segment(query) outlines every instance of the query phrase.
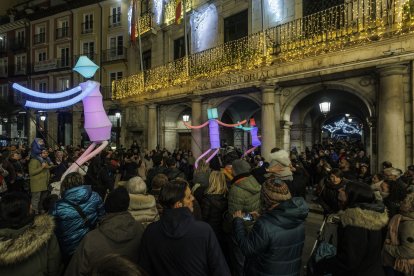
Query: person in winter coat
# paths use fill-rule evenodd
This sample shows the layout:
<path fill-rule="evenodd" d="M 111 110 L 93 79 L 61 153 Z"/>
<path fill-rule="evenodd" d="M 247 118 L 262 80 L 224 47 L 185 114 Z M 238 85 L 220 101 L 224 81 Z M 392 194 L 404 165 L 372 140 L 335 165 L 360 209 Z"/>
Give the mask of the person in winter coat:
<path fill-rule="evenodd" d="M 149 224 L 155 221 L 159 221 L 159 215 L 156 206 L 156 201 L 153 195 L 146 194 L 146 184 L 142 178 L 138 177 L 134 177 L 129 179 L 125 186 L 129 194 L 130 201 L 128 210 L 135 220 L 141 223 L 145 227 Z"/>
<path fill-rule="evenodd" d="M 156 207 L 159 215 L 161 216 L 163 212 L 163 208 L 159 201 L 159 198 L 160 192 L 163 186 L 164 186 L 169 182 L 167 176 L 164 174 L 158 174 L 153 178 L 152 185 L 153 188 L 152 189 L 150 192 L 150 194 L 154 196 L 156 203 Z"/>
<path fill-rule="evenodd" d="M 98 193 L 104 201 L 107 192 L 113 190 L 115 182 L 115 173 L 114 169 L 109 162 L 107 158 L 108 152 L 102 150 L 101 154 L 92 159 L 85 176 L 85 181 L 91 186 L 92 190 Z"/>
<path fill-rule="evenodd" d="M 385 275 L 381 262 L 382 234 L 382 229 L 388 225 L 388 216 L 385 207 L 382 202 L 377 202 L 371 188 L 367 185 L 359 183 L 349 182 L 345 188 L 341 188 L 338 197 L 345 209 L 338 214 L 340 220 L 337 231 L 337 252 L 336 256 L 322 260 L 317 263 L 317 267 L 320 272 L 334 275 L 377 276 Z"/>
<path fill-rule="evenodd" d="M 179 178 L 186 179 L 186 175 L 178 168 L 177 167 L 177 163 L 175 159 L 171 157 L 166 160 L 166 162 L 167 168 L 164 173 L 168 178 L 171 181 L 179 177 Z"/>
<path fill-rule="evenodd" d="M 305 222 L 309 209 L 302 197 L 296 197 L 292 198 L 287 185 L 278 178 L 272 178 L 267 180 L 263 185 L 261 192 L 261 200 L 263 208 L 263 214 L 259 216 L 252 229 L 249 234 L 246 230 L 243 223 L 243 212 L 239 210 L 233 214 L 234 234 L 241 250 L 246 257 L 244 269 L 244 275 L 255 275 L 259 276 L 274 275 L 299 275 L 301 268 L 301 257 L 305 239 Z"/>
<path fill-rule="evenodd" d="M 223 231 L 223 214 L 227 211 L 228 207 L 227 194 L 227 188 L 225 176 L 221 171 L 212 171 L 209 178 L 209 185 L 202 199 L 201 203 L 202 219 L 210 225 L 215 233 L 223 251 L 226 251 L 225 240 L 225 235 Z"/>
<path fill-rule="evenodd" d="M 138 263 L 150 276 L 165 275 L 212 275 L 223 276 L 230 275 L 226 262 L 213 230 L 207 223 L 195 220 L 192 213 L 193 209 L 193 197 L 187 182 L 182 180 L 176 180 L 167 184 L 163 187 L 159 198 L 164 208 L 164 213 L 160 220 L 149 225 L 144 232 L 139 250 Z"/>
<path fill-rule="evenodd" d="M 58 241 L 54 233 L 55 224 L 53 218 L 47 214 L 36 216 L 30 213 L 30 200 L 26 194 L 19 192 L 15 192 L 4 195 L 0 200 L 0 275 L 18 276 L 46 275 L 51 276 L 60 275 L 63 269 Z"/>
<path fill-rule="evenodd" d="M 324 214 L 330 214 L 338 212 L 341 208 L 340 203 L 338 199 L 338 195 L 341 188 L 345 186 L 347 182 L 343 177 L 341 170 L 334 168 L 329 174 L 329 179 L 323 179 L 319 185 L 317 189 L 318 197 L 317 202 L 321 205 L 324 210 Z"/>
<path fill-rule="evenodd" d="M 94 263 L 98 262 L 101 257 L 110 254 L 119 254 L 127 258 L 135 264 L 138 260 L 138 250 L 144 229 L 141 223 L 135 220 L 127 210 L 129 205 L 130 200 L 128 192 L 124 187 L 118 187 L 108 194 L 105 204 L 105 208 L 106 214 L 100 223 L 98 228 L 90 232 L 83 238 L 71 260 L 69 265 L 66 270 L 65 275 L 89 275 L 91 267 Z"/>
<path fill-rule="evenodd" d="M 391 220 L 388 227 L 388 231 L 383 250 L 383 263 L 387 272 L 387 275 L 414 275 L 414 193 L 412 193 L 407 195 L 405 199 L 402 202 L 400 208 L 400 214 L 395 215 Z"/>
<path fill-rule="evenodd" d="M 147 189 L 150 193 L 152 189 L 152 181 L 154 177 L 158 174 L 165 174 L 165 171 L 166 169 L 163 162 L 163 158 L 161 154 L 156 154 L 152 156 L 153 166 L 153 167 L 148 170 L 147 177 L 146 182 L 147 180 Z"/>
<path fill-rule="evenodd" d="M 29 174 L 30 180 L 30 188 L 32 196 L 31 201 L 32 207 L 35 213 L 39 213 L 41 209 L 43 199 L 47 196 L 48 186 L 50 178 L 50 172 L 49 170 L 51 167 L 48 161 L 47 163 L 48 155 L 48 151 L 41 147 L 44 147 L 44 143 L 42 139 L 37 138 L 32 142 L 32 147 L 31 158 L 28 167 Z"/>
<path fill-rule="evenodd" d="M 83 177 L 78 172 L 68 173 L 62 182 L 61 189 L 61 199 L 57 201 L 49 213 L 55 217 L 56 225 L 56 229 L 55 231 L 59 242 L 65 264 L 69 262 L 71 257 L 84 236 L 91 230 L 95 228 L 97 224 L 102 218 L 105 213 L 104 206 L 101 198 L 97 193 L 92 191 L 91 186 L 84 185 Z"/>

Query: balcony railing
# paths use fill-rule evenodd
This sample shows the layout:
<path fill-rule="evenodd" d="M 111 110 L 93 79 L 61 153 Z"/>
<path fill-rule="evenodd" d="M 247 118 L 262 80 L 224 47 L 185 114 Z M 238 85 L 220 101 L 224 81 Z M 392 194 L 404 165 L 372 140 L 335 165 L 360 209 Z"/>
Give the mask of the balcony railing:
<path fill-rule="evenodd" d="M 110 16 L 109 17 L 109 22 L 108 26 L 111 28 L 112 27 L 116 27 L 121 25 L 121 13 L 116 13 L 118 14 L 114 14 Z"/>
<path fill-rule="evenodd" d="M 126 60 L 127 58 L 127 48 L 125 47 L 117 47 L 115 48 L 114 48 L 106 50 L 103 51 L 102 62 L 109 62 L 121 60 Z"/>
<path fill-rule="evenodd" d="M 57 60 L 55 59 L 51 59 L 47 60 L 41 61 L 36 61 L 33 66 L 33 71 L 35 72 L 52 70 L 57 68 Z"/>
<path fill-rule="evenodd" d="M 62 28 L 58 28 L 56 29 L 56 33 L 55 37 L 56 39 L 60 39 L 70 37 L 70 28 L 68 27 L 64 27 Z"/>
<path fill-rule="evenodd" d="M 13 67 L 14 75 L 25 75 L 27 72 L 27 64 L 22 64 L 20 65 L 14 65 Z"/>
<path fill-rule="evenodd" d="M 18 51 L 25 50 L 27 48 L 26 41 L 24 40 L 14 40 L 10 45 L 10 49 L 15 52 Z"/>
<path fill-rule="evenodd" d="M 70 68 L 72 67 L 71 58 L 69 57 L 65 57 L 67 58 L 60 58 L 56 60 L 57 62 L 57 68 Z"/>
<path fill-rule="evenodd" d="M 86 56 L 91 60 L 96 63 L 98 62 L 98 54 L 96 53 L 84 53 L 80 55 L 75 55 L 74 58 L 74 62 L 75 64 L 78 60 L 80 56 Z"/>
<path fill-rule="evenodd" d="M 149 31 L 150 31 L 153 26 L 153 18 L 152 13 L 149 12 L 144 14 L 139 18 L 140 32 L 141 35 Z M 138 34 L 138 30 L 137 29 L 135 33 Z M 138 25 L 135 26 L 138 27 Z"/>
<path fill-rule="evenodd" d="M 112 98 L 112 87 L 110 86 L 101 86 L 101 91 L 103 98 L 103 100 L 111 100 Z"/>
<path fill-rule="evenodd" d="M 84 34 L 92 33 L 93 31 L 93 21 L 87 21 L 89 22 L 85 22 L 81 24 L 81 33 Z"/>
<path fill-rule="evenodd" d="M 266 65 L 272 62 L 274 64 L 316 56 L 326 53 L 340 51 L 346 48 L 377 41 L 414 32 L 414 6 L 410 6 L 411 0 L 402 5 L 393 5 L 391 9 L 387 9 L 387 0 L 358 0 L 347 3 L 268 29 L 263 32 L 252 34 L 239 40 L 226 43 L 155 68 L 150 69 L 114 82 L 113 89 L 114 97 L 118 99 L 148 93 L 155 90 L 185 83 L 192 79 L 214 77 L 230 71 L 247 70 Z"/>
<path fill-rule="evenodd" d="M 40 34 L 35 34 L 34 37 L 34 42 L 32 43 L 36 44 L 45 43 L 46 41 L 46 34 L 44 33 L 38 33 Z"/>

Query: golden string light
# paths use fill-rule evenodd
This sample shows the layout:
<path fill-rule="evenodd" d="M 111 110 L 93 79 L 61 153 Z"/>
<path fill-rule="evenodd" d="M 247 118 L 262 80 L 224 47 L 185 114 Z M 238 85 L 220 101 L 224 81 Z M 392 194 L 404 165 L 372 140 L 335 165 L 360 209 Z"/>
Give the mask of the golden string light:
<path fill-rule="evenodd" d="M 156 90 L 184 84 L 192 80 L 214 78 L 224 73 L 240 70 L 248 70 L 272 64 L 282 63 L 320 55 L 326 53 L 342 51 L 347 48 L 363 45 L 398 35 L 414 32 L 414 0 L 396 0 L 391 10 L 387 9 L 385 0 L 381 1 L 359 0 L 333 7 L 323 11 L 265 30 L 265 36 L 261 32 L 253 34 L 238 40 L 229 42 L 218 46 L 148 70 L 130 76 L 113 82 L 114 99 L 119 99 L 152 93 Z M 173 10 L 175 15 L 175 1 L 169 1 L 166 8 L 166 13 L 171 13 L 169 9 Z M 263 55 L 263 43 L 266 43 L 267 54 Z"/>

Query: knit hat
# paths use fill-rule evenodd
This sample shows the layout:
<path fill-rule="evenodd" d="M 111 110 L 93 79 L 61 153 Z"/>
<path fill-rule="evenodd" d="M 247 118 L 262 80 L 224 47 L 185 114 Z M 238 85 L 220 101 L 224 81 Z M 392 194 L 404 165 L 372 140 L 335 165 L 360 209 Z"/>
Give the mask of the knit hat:
<path fill-rule="evenodd" d="M 108 213 L 113 213 L 127 211 L 129 206 L 130 200 L 130 198 L 128 192 L 125 187 L 118 187 L 109 193 L 106 199 L 105 204 L 105 211 Z"/>
<path fill-rule="evenodd" d="M 278 178 L 273 178 L 266 180 L 262 187 L 261 192 L 261 199 L 266 210 L 270 208 L 274 205 L 287 200 L 291 199 L 291 195 L 288 186 L 282 181 Z"/>
<path fill-rule="evenodd" d="M 242 159 L 237 159 L 232 162 L 233 175 L 236 176 L 240 175 L 241 174 L 250 173 L 251 168 L 250 164 L 246 161 Z"/>
<path fill-rule="evenodd" d="M 130 194 L 145 194 L 147 190 L 147 187 L 145 182 L 141 177 L 137 176 L 129 179 L 126 184 L 125 187 Z"/>

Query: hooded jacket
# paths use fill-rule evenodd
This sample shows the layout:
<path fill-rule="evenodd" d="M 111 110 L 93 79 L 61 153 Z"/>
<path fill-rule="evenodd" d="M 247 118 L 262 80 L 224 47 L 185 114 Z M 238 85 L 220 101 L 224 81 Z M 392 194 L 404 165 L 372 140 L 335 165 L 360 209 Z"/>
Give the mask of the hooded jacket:
<path fill-rule="evenodd" d="M 260 209 L 260 194 L 261 186 L 253 176 L 248 174 L 244 177 L 241 175 L 235 177 L 229 191 L 228 202 L 228 210 L 230 214 L 233 214 L 235 211 L 240 210 L 244 212 L 248 212 L 257 211 Z"/>
<path fill-rule="evenodd" d="M 50 211 L 55 218 L 56 222 L 56 229 L 55 231 L 63 254 L 65 258 L 71 256 L 74 252 L 84 236 L 92 229 L 95 228 L 98 222 L 103 216 L 105 212 L 101 197 L 95 192 L 91 191 L 91 186 L 83 185 L 82 186 L 74 187 L 64 192 L 61 199 L 56 202 L 54 207 Z M 65 201 L 69 201 L 79 206 L 86 216 L 88 220 L 88 225 L 86 225 L 82 218 L 75 208 Z"/>
<path fill-rule="evenodd" d="M 111 213 L 106 215 L 100 224 L 98 228 L 88 233 L 78 247 L 70 262 L 65 274 L 69 276 L 74 275 L 88 275 L 90 269 L 90 265 L 97 261 L 104 256 L 111 253 L 118 254 L 126 257 L 131 261 L 135 263 L 138 261 L 138 250 L 144 230 L 142 224 L 134 220 L 134 219 L 129 212 L 121 212 L 117 213 Z"/>
<path fill-rule="evenodd" d="M 271 161 L 269 167 L 272 167 L 276 165 L 283 167 L 282 171 L 278 172 L 277 176 L 283 180 L 293 180 L 292 171 L 291 171 L 289 166 L 291 163 L 288 152 L 284 150 L 280 150 L 270 154 L 270 157 Z"/>
<path fill-rule="evenodd" d="M 246 257 L 245 268 L 245 275 L 255 275 L 259 276 L 274 275 L 299 275 L 301 267 L 301 257 L 305 239 L 305 230 L 304 223 L 308 214 L 309 209 L 303 198 L 297 197 L 281 203 L 279 206 L 261 215 L 248 235 L 245 229 L 243 219 L 237 218 L 233 221 L 236 239 L 242 252 Z"/>
<path fill-rule="evenodd" d="M 160 220 L 149 225 L 144 232 L 139 252 L 138 264 L 151 276 L 160 275 L 189 275 L 193 276 L 210 275 L 225 276 L 230 274 L 228 267 L 215 235 L 212 229 L 207 223 L 195 220 L 192 213 L 187 207 L 172 209 L 164 209 L 164 213 Z"/>
<path fill-rule="evenodd" d="M 135 220 L 141 223 L 145 228 L 149 224 L 155 221 L 159 221 L 159 216 L 158 211 L 156 207 L 156 203 L 155 199 L 153 195 L 133 194 L 129 194 L 130 202 L 128 210 Z"/>
<path fill-rule="evenodd" d="M 381 261 L 382 233 L 383 228 L 387 226 L 388 222 L 388 216 L 383 203 L 376 203 L 372 204 L 365 204 L 346 209 L 339 213 L 340 219 L 340 223 L 338 227 L 338 235 L 337 256 L 319 262 L 318 265 L 323 271 L 334 275 L 375 276 L 379 276 L 384 275 Z"/>
<path fill-rule="evenodd" d="M 0 229 L 0 275 L 15 276 L 60 275 L 61 269 L 61 258 L 59 246 L 55 235 L 53 231 L 55 225 L 52 217 L 48 215 L 41 215 L 34 218 L 34 221 L 18 229 L 14 229 L 4 228 Z"/>

